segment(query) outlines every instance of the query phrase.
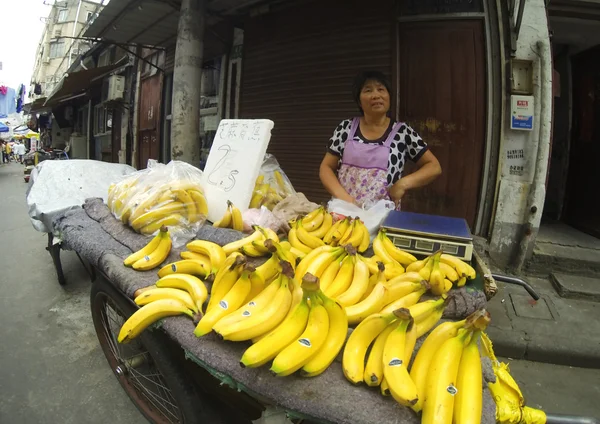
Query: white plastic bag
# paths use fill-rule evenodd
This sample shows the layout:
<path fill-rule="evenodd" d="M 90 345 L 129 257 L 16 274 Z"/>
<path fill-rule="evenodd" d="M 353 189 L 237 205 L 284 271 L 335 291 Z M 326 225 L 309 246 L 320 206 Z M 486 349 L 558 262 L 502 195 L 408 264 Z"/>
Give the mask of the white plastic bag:
<path fill-rule="evenodd" d="M 271 210 L 281 201 L 291 195 L 296 193 L 290 181 L 276 159 L 272 154 L 265 154 L 259 175 L 256 180 L 252 198 L 250 203 L 249 208 L 254 209 L 260 209 L 261 206 L 264 206 Z"/>
<path fill-rule="evenodd" d="M 283 229 L 285 230 L 285 225 L 288 224 L 278 219 L 267 207 L 263 206 L 259 209 L 248 209 L 243 213 L 244 231 L 248 233 L 252 231 L 253 226 L 257 225 L 264 228 L 269 228 L 277 233 L 278 232 Z"/>
<path fill-rule="evenodd" d="M 343 216 L 358 217 L 364 223 L 372 237 L 378 232 L 381 223 L 386 217 L 390 211 L 395 209 L 395 205 L 392 201 L 382 199 L 371 205 L 364 205 L 362 208 L 356 205 L 339 199 L 333 198 L 328 203 L 328 212 L 338 214 Z"/>

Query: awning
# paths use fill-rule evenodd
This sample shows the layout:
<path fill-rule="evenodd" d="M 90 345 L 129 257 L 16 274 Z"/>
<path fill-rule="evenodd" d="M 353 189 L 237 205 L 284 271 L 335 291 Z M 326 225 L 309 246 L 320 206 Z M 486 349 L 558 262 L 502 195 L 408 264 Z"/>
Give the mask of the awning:
<path fill-rule="evenodd" d="M 92 85 L 92 81 L 109 73 L 115 69 L 123 66 L 123 63 L 117 63 L 117 64 L 84 70 L 65 75 L 56 86 L 51 94 L 47 98 L 44 104 L 45 107 L 57 105 L 63 99 L 80 94 Z"/>
<path fill-rule="evenodd" d="M 123 44 L 138 44 L 146 46 L 167 47 L 175 44 L 179 17 L 180 0 L 165 1 L 149 0 L 111 0 L 104 8 L 84 34 L 84 37 L 104 39 Z M 217 24 L 221 21 L 217 16 L 232 15 L 257 5 L 270 2 L 265 0 L 213 0 L 207 2 L 207 11 L 206 24 L 207 28 Z M 211 31 L 208 29 L 206 36 L 211 38 Z"/>
<path fill-rule="evenodd" d="M 25 114 L 40 113 L 50 111 L 50 109 L 46 107 L 44 107 L 44 105 L 46 101 L 46 97 L 40 97 L 42 98 L 35 99 L 33 102 L 24 104 L 23 107 L 23 111 Z"/>

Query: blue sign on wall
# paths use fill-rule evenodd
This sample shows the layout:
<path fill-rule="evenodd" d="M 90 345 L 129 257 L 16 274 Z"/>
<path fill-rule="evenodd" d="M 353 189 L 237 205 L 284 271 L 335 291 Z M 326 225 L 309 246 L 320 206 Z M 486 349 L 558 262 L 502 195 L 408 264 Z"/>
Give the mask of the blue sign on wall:
<path fill-rule="evenodd" d="M 525 116 L 522 115 L 518 116 L 512 116 L 512 119 L 511 128 L 516 129 L 525 129 L 529 130 L 533 129 L 533 116 Z"/>

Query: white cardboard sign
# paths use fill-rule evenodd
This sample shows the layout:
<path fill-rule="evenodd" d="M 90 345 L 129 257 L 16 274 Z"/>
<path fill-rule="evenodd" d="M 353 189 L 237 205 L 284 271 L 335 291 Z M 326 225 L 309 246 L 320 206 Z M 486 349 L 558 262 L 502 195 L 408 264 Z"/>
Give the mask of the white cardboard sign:
<path fill-rule="evenodd" d="M 227 199 L 231 201 L 243 212 L 248 208 L 256 180 L 268 146 L 274 124 L 271 120 L 263 119 L 251 120 L 229 119 L 222 119 L 219 124 L 204 170 L 205 190 L 208 206 L 208 219 L 213 222 L 218 220 L 226 213 Z"/>

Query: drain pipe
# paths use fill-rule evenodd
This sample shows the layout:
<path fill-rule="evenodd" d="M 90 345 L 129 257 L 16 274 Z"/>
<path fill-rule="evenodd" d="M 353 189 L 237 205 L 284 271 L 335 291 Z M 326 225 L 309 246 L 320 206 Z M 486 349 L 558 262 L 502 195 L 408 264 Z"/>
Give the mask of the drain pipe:
<path fill-rule="evenodd" d="M 523 232 L 515 262 L 515 268 L 517 272 L 521 271 L 525 263 L 528 250 L 534 239 L 534 230 L 540 223 L 546 191 L 546 180 L 550 148 L 551 127 L 552 119 L 552 86 L 551 79 L 552 71 L 551 56 L 549 40 L 536 42 L 536 46 L 539 53 L 540 67 L 540 81 L 539 100 L 540 104 L 539 129 L 539 135 L 536 160 L 533 179 L 529 193 L 526 211 L 526 217 Z"/>

